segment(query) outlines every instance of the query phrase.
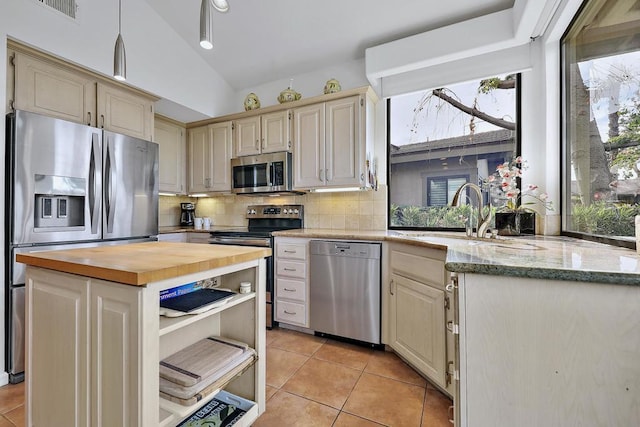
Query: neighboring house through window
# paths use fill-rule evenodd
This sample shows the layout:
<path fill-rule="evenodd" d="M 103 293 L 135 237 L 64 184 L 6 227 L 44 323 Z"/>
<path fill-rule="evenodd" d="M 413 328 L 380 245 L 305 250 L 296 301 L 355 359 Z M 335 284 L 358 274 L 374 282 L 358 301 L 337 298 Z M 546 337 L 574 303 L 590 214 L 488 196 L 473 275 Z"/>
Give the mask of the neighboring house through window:
<path fill-rule="evenodd" d="M 388 103 L 389 125 L 389 227 L 394 228 L 463 228 L 471 213 L 471 205 L 476 206 L 475 194 L 469 193 L 460 202 L 461 207 L 451 207 L 451 202 L 455 193 L 460 186 L 468 182 L 481 185 L 486 178 L 495 171 L 497 166 L 515 157 L 517 128 L 517 76 L 512 75 L 479 80 L 414 94 L 392 97 Z M 489 199 L 486 191 L 484 203 L 488 205 Z M 501 201 L 491 200 L 494 205 Z"/>

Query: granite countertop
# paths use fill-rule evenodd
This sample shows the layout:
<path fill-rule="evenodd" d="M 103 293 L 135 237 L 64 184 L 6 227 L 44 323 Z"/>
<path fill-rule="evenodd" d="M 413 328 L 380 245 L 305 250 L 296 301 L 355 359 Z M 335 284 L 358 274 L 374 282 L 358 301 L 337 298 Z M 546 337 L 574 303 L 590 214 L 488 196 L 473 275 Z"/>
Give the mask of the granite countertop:
<path fill-rule="evenodd" d="M 289 237 L 380 241 L 393 241 L 448 251 L 445 265 L 447 270 L 452 272 L 486 274 L 573 281 L 608 283 L 626 285 L 640 285 L 640 257 L 634 250 L 562 236 L 532 236 L 504 237 L 500 236 L 496 239 L 467 239 L 464 233 L 446 232 L 396 231 L 395 230 L 379 231 L 304 229 L 275 232 L 274 236 Z"/>
<path fill-rule="evenodd" d="M 147 242 L 121 245 L 38 252 L 17 255 L 16 261 L 38 267 L 131 285 L 142 286 L 154 281 L 158 281 L 267 257 L 271 255 L 271 248 L 207 245 L 166 242 Z"/>

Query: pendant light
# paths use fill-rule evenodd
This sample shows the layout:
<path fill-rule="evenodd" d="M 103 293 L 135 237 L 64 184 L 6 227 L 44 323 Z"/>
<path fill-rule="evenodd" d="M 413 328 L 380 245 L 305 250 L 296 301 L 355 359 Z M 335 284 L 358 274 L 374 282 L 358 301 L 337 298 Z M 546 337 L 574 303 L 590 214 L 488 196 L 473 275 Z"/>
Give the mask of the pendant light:
<path fill-rule="evenodd" d="M 212 17 L 211 0 L 202 0 L 201 6 L 200 17 L 200 46 L 205 49 L 212 49 L 213 45 L 213 32 Z"/>
<path fill-rule="evenodd" d="M 116 80 L 122 81 L 126 80 L 126 56 L 124 43 L 121 34 L 121 0 L 119 0 L 119 13 L 118 34 L 115 45 L 114 56 L 114 71 L 113 75 Z"/>
<path fill-rule="evenodd" d="M 228 11 L 229 10 L 229 6 L 227 1 L 225 0 L 212 0 L 212 3 L 215 9 L 223 13 Z"/>
<path fill-rule="evenodd" d="M 212 49 L 213 45 L 213 39 L 212 6 L 218 11 L 223 13 L 229 11 L 229 6 L 227 0 L 202 0 L 200 15 L 200 45 L 205 49 Z"/>

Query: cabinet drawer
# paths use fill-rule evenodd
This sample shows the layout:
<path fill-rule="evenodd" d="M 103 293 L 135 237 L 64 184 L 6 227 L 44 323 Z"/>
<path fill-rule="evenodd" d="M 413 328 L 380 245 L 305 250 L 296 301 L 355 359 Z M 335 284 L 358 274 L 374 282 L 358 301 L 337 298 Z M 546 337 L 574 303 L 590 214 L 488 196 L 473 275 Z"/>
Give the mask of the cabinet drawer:
<path fill-rule="evenodd" d="M 281 278 L 276 278 L 276 292 L 277 298 L 282 298 L 296 300 L 303 302 L 306 300 L 306 289 L 305 282 L 302 281 L 292 280 Z"/>
<path fill-rule="evenodd" d="M 302 260 L 306 260 L 306 245 L 302 244 L 297 244 L 286 243 L 282 244 L 278 244 L 276 254 L 278 258 L 282 258 Z"/>
<path fill-rule="evenodd" d="M 306 310 L 304 305 L 302 304 L 277 300 L 276 303 L 276 313 L 277 321 L 288 323 L 296 324 L 306 326 Z"/>
<path fill-rule="evenodd" d="M 306 263 L 302 262 L 283 260 L 278 259 L 276 265 L 276 274 L 279 276 L 283 276 L 299 278 L 306 278 Z"/>
<path fill-rule="evenodd" d="M 435 286 L 439 289 L 444 290 L 446 279 L 444 261 L 422 256 L 418 253 L 408 253 L 392 248 L 390 252 L 390 260 L 391 272 L 417 281 Z"/>

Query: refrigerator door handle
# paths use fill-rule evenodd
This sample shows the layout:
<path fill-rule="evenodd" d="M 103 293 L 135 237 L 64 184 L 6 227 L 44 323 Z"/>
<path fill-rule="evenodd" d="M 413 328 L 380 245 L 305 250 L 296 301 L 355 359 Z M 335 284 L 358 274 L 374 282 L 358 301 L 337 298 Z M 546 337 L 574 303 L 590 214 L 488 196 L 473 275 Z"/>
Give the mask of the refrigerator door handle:
<path fill-rule="evenodd" d="M 106 189 L 106 198 L 105 203 L 107 218 L 107 233 L 113 233 L 115 210 L 115 205 L 117 198 L 117 172 L 115 164 L 111 159 L 113 150 L 111 141 L 107 141 L 106 161 L 105 168 L 105 177 L 106 181 L 105 185 Z"/>
<path fill-rule="evenodd" d="M 99 200 L 97 196 L 98 190 L 97 170 L 96 166 L 97 162 L 97 156 L 100 151 L 99 141 L 99 135 L 96 133 L 92 133 L 92 143 L 90 164 L 89 177 L 89 203 L 91 226 L 91 234 L 98 234 L 99 209 L 98 206 Z"/>

